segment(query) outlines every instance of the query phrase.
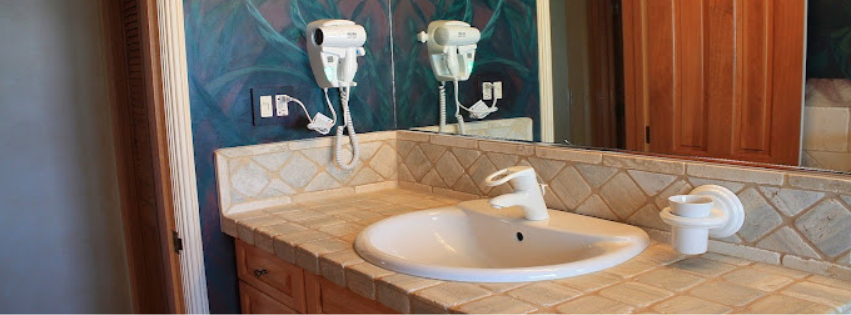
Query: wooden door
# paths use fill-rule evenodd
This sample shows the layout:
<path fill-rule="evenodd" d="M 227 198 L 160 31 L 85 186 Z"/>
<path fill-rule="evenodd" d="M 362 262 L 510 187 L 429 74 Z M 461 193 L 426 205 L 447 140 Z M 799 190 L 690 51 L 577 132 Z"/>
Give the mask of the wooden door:
<path fill-rule="evenodd" d="M 135 308 L 136 313 L 184 313 L 178 256 L 178 250 L 173 240 L 174 222 L 163 99 L 159 49 L 156 0 L 103 0 L 106 44 L 109 50 L 108 61 L 111 85 L 111 101 L 113 105 L 113 118 L 125 236 Z"/>
<path fill-rule="evenodd" d="M 627 149 L 658 153 L 710 157 L 791 165 L 799 165 L 804 76 L 804 40 L 806 0 L 623 0 L 624 63 L 627 143 Z"/>

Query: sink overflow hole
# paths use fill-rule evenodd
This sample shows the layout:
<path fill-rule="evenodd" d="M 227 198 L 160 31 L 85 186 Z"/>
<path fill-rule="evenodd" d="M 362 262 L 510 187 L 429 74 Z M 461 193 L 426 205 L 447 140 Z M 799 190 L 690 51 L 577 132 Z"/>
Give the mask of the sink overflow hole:
<path fill-rule="evenodd" d="M 516 238 L 517 240 L 522 242 L 524 238 L 524 236 L 521 232 L 517 232 L 516 234 Z"/>

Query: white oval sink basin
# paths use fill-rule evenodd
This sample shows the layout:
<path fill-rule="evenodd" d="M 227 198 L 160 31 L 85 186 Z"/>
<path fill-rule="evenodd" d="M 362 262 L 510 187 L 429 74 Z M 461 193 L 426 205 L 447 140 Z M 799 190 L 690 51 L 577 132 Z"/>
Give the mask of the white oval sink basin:
<path fill-rule="evenodd" d="M 518 206 L 497 210 L 491 207 L 485 199 L 460 203 L 455 206 L 418 211 L 391 217 L 368 226 L 358 236 L 355 243 L 356 250 L 365 260 L 389 270 L 411 275 L 444 280 L 480 282 L 518 282 L 550 280 L 592 273 L 620 264 L 640 254 L 649 245 L 649 238 L 643 230 L 633 226 L 549 209 L 550 219 L 543 221 L 527 221 Z"/>

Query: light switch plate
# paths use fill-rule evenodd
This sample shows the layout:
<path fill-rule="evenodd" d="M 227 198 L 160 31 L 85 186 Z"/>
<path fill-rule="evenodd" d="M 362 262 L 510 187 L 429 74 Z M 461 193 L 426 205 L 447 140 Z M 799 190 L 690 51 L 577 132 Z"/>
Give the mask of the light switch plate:
<path fill-rule="evenodd" d="M 260 109 L 261 115 L 260 113 L 261 118 L 269 118 L 273 116 L 272 103 L 272 97 L 268 95 L 262 95 L 264 96 L 260 96 Z"/>

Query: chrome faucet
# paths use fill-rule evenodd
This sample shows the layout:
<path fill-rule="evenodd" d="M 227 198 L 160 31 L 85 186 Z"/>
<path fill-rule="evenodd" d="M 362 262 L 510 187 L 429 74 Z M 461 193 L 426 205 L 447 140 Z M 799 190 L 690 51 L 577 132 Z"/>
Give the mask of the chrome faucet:
<path fill-rule="evenodd" d="M 549 218 L 547 207 L 543 197 L 545 186 L 538 183 L 535 171 L 532 167 L 526 166 L 515 166 L 500 170 L 492 174 L 485 179 L 485 184 L 489 186 L 496 186 L 504 184 L 510 181 L 515 190 L 513 193 L 506 194 L 495 197 L 489 200 L 490 205 L 497 209 L 514 206 L 519 206 L 524 212 L 527 220 L 536 221 L 545 220 Z"/>

